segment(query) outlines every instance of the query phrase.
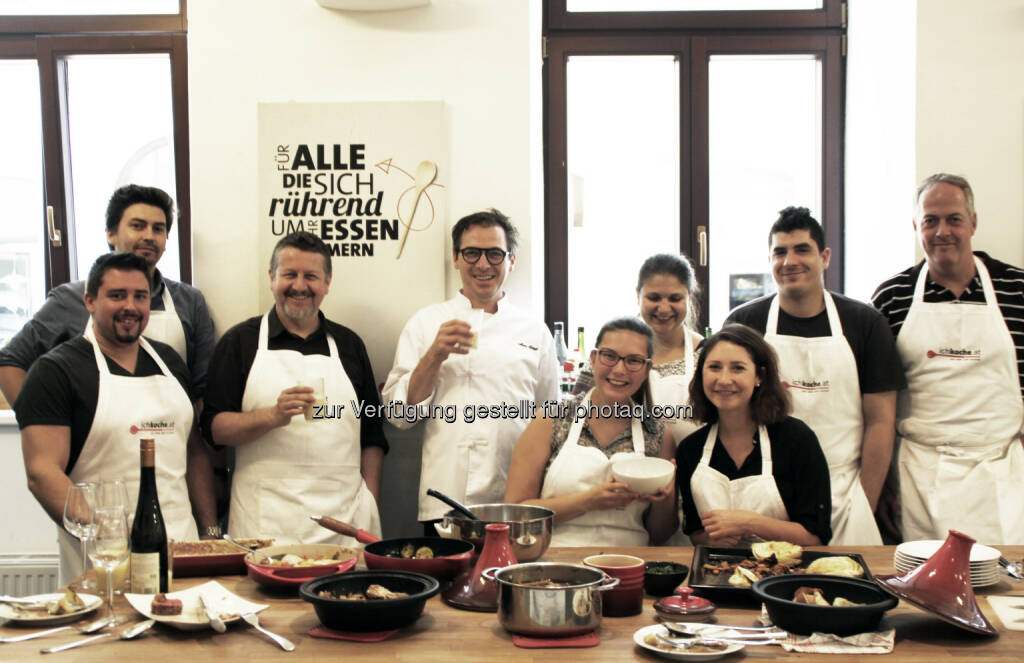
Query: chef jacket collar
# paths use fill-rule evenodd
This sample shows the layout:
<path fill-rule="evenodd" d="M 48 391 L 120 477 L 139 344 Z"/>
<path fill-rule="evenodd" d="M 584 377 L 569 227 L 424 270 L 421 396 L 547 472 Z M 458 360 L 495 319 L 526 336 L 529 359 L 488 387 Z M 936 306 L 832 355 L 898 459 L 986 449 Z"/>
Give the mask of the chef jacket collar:
<path fill-rule="evenodd" d="M 283 324 L 280 320 L 276 312 L 276 306 L 270 310 L 268 318 L 268 338 L 276 338 L 285 334 L 299 340 L 308 342 L 316 339 L 324 334 L 324 327 L 325 317 L 322 311 L 317 311 L 318 321 L 318 328 L 304 339 L 291 333 Z"/>
<path fill-rule="evenodd" d="M 461 290 L 457 292 L 456 301 L 459 307 L 463 309 L 472 309 L 472 303 L 466 295 Z M 507 292 L 503 291 L 502 296 L 497 302 L 497 309 L 496 313 L 500 313 L 505 307 L 511 306 Z"/>

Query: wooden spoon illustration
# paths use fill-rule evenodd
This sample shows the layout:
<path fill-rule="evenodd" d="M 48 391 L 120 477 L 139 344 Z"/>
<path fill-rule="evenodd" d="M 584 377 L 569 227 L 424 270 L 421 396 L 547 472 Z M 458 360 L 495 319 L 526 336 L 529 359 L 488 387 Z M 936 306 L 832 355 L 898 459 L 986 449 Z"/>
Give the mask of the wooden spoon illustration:
<path fill-rule="evenodd" d="M 396 260 L 400 258 L 407 240 L 411 227 L 413 223 L 419 200 L 423 192 L 435 179 L 437 175 L 437 166 L 433 161 L 425 160 L 420 162 L 417 167 L 415 176 L 412 209 L 410 214 L 402 236 L 396 257 Z"/>

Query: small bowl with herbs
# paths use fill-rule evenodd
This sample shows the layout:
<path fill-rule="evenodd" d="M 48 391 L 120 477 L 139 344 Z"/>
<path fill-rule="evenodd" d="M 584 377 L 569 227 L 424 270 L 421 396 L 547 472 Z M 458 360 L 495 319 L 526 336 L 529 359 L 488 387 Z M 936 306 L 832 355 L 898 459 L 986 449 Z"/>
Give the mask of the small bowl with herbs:
<path fill-rule="evenodd" d="M 644 590 L 648 595 L 660 597 L 671 595 L 677 587 L 684 582 L 689 572 L 689 568 L 684 564 L 668 561 L 647 561 L 644 566 Z"/>

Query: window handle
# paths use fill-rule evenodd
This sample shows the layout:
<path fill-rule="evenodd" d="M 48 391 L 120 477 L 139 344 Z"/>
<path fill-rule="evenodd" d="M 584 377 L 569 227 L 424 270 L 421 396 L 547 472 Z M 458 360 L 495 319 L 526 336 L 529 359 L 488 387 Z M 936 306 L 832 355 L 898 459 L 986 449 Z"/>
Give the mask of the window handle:
<path fill-rule="evenodd" d="M 47 225 L 48 237 L 52 247 L 62 247 L 61 231 L 55 227 L 54 218 L 53 207 L 47 204 L 46 209 Z"/>
<path fill-rule="evenodd" d="M 702 225 L 697 227 L 697 231 L 699 247 L 699 266 L 707 266 L 708 246 L 707 227 Z"/>

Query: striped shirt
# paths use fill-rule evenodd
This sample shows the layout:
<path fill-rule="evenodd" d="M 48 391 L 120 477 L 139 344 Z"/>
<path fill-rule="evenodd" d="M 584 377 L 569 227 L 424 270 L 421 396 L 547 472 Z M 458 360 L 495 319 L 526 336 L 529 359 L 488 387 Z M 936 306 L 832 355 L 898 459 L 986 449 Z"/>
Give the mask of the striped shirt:
<path fill-rule="evenodd" d="M 976 251 L 975 255 L 981 259 L 990 275 L 999 308 L 1015 345 L 1019 379 L 1024 399 L 1024 270 L 994 259 L 984 252 Z M 872 303 L 885 316 L 896 338 L 909 312 L 917 279 L 924 264 L 923 261 L 885 281 L 878 287 L 872 297 Z M 977 274 L 959 298 L 948 289 L 926 278 L 923 300 L 930 303 L 952 302 L 957 301 L 967 304 L 984 304 L 985 298 L 980 278 Z"/>

